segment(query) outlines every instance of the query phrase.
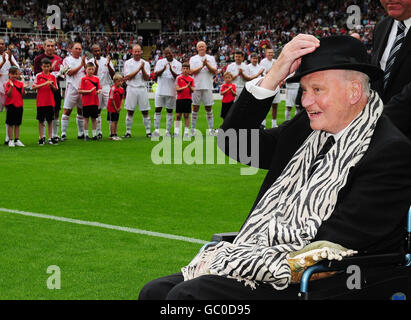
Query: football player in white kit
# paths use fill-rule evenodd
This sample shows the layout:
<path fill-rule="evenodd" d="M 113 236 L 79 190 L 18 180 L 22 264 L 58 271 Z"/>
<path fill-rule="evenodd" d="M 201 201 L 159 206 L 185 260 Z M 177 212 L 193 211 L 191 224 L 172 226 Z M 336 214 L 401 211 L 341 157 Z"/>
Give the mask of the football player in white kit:
<path fill-rule="evenodd" d="M 109 96 L 110 89 L 113 83 L 112 79 L 115 73 L 114 67 L 111 62 L 111 56 L 103 57 L 101 55 L 101 49 L 98 44 L 94 44 L 91 49 L 94 57 L 87 62 L 92 62 L 95 66 L 95 75 L 99 78 L 102 89 L 99 95 L 99 112 L 97 120 L 97 139 L 102 139 L 101 116 L 101 111 L 107 108 Z"/>
<path fill-rule="evenodd" d="M 247 65 L 247 73 L 249 77 L 247 77 L 247 81 L 250 81 L 254 79 L 262 77 L 265 71 L 264 67 L 259 64 L 258 61 L 258 54 L 253 52 L 250 56 L 250 64 Z M 262 128 L 266 128 L 266 119 L 264 119 L 261 124 Z"/>
<path fill-rule="evenodd" d="M 194 135 L 201 101 L 204 104 L 206 111 L 208 126 L 210 135 L 216 135 L 216 131 L 214 129 L 214 120 L 212 108 L 214 102 L 212 90 L 213 90 L 213 77 L 217 72 L 217 64 L 215 58 L 212 56 L 207 54 L 207 47 L 205 42 L 199 41 L 196 46 L 198 54 L 190 58 L 189 65 L 190 63 L 190 73 L 194 79 L 194 91 L 192 95 L 193 105 L 191 119 L 191 134 Z"/>
<path fill-rule="evenodd" d="M 146 83 L 149 79 L 150 75 L 150 64 L 141 58 L 143 52 L 140 45 L 133 45 L 132 52 L 133 57 L 125 62 L 124 67 L 124 79 L 127 83 L 127 87 L 125 103 L 125 109 L 127 110 L 126 121 L 126 132 L 124 138 L 131 138 L 131 129 L 133 121 L 133 117 L 137 104 L 143 116 L 143 121 L 146 131 L 146 136 L 151 138 L 151 120 L 149 114 L 150 107 L 147 90 Z"/>
<path fill-rule="evenodd" d="M 157 61 L 154 71 L 157 78 L 158 86 L 155 95 L 155 105 L 154 126 L 155 130 L 152 135 L 157 137 L 160 135 L 159 130 L 161 119 L 161 112 L 163 107 L 165 107 L 167 111 L 166 128 L 166 137 L 172 137 L 170 132 L 173 121 L 173 112 L 176 108 L 176 78 L 182 73 L 182 64 L 174 58 L 173 53 L 169 47 L 163 50 L 164 58 Z"/>
<path fill-rule="evenodd" d="M 300 86 L 299 82 L 294 83 L 290 83 L 286 82 L 286 105 L 285 116 L 285 120 L 290 120 L 291 118 L 291 111 L 293 106 L 299 107 L 296 104 L 296 100 L 298 93 L 299 88 Z M 292 75 L 288 76 L 291 77 Z"/>
<path fill-rule="evenodd" d="M 73 108 L 77 107 L 77 115 L 76 119 L 78 130 L 78 139 L 84 139 L 84 128 L 82 108 L 82 98 L 78 91 L 80 86 L 81 80 L 85 75 L 84 69 L 86 62 L 86 56 L 81 56 L 82 52 L 82 45 L 79 43 L 74 43 L 71 52 L 71 56 L 66 57 L 63 61 L 62 67 L 65 73 L 66 71 L 66 89 L 63 108 L 63 114 L 61 118 L 61 141 L 65 141 L 67 138 L 67 130 L 70 116 Z"/>
<path fill-rule="evenodd" d="M 14 57 L 8 49 L 6 51 L 5 41 L 0 37 L 0 112 L 2 112 L 4 108 L 5 98 L 5 88 L 4 86 L 9 79 L 8 73 L 11 66 L 16 66 L 18 69 L 19 67 Z M 8 135 L 8 127 L 6 123 L 6 137 L 4 143 L 8 145 L 9 138 Z"/>
<path fill-rule="evenodd" d="M 266 75 L 273 65 L 275 63 L 276 59 L 274 59 L 274 51 L 272 48 L 268 47 L 265 50 L 265 57 L 260 63 L 260 65 L 265 68 L 265 73 Z M 274 98 L 273 102 L 272 103 L 272 128 L 277 127 L 277 110 L 278 104 L 281 100 L 280 93 L 279 91 L 278 93 Z"/>
<path fill-rule="evenodd" d="M 236 61 L 232 63 L 227 66 L 226 72 L 232 73 L 233 77 L 233 81 L 232 81 L 236 86 L 236 92 L 237 94 L 235 98 L 235 101 L 237 101 L 245 85 L 246 81 L 249 81 L 248 72 L 248 68 L 246 64 L 244 62 L 244 53 L 241 51 L 235 51 L 234 56 L 234 60 Z"/>

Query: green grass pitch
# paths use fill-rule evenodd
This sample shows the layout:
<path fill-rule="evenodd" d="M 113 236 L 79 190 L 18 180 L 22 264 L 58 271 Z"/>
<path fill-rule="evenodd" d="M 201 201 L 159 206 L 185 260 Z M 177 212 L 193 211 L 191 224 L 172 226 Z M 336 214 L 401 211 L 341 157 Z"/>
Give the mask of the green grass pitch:
<path fill-rule="evenodd" d="M 68 140 L 56 146 L 49 145 L 39 146 L 37 123 L 35 119 L 35 100 L 25 100 L 23 121 L 20 138 L 26 148 L 12 148 L 0 144 L 0 208 L 10 209 L 146 230 L 188 237 L 208 241 L 213 233 L 220 232 L 237 231 L 247 215 L 266 173 L 260 170 L 256 175 L 246 176 L 239 175 L 242 165 L 219 164 L 190 165 L 186 164 L 154 165 L 151 159 L 151 152 L 156 143 L 146 138 L 140 113 L 136 112 L 132 132 L 133 138 L 117 142 L 108 140 L 108 129 L 106 111 L 102 112 L 104 140 L 87 142 L 77 140 L 77 130 L 74 111 L 70 118 Z M 137 299 L 139 291 L 146 282 L 155 278 L 177 272 L 194 257 L 202 245 L 187 242 L 32 217 L 0 211 L 0 299 Z M 61 290 L 51 290 L 47 288 L 47 267 L 57 265 L 61 271 Z M 204 132 L 207 126 L 204 108 L 200 108 L 198 129 Z M 221 103 L 216 101 L 214 111 L 216 128 L 222 123 L 219 117 Z M 4 139 L 5 111 L 0 116 L 0 142 Z M 119 123 L 119 134 L 123 135 L 125 114 L 123 109 Z M 284 104 L 280 104 L 278 115 L 279 123 L 284 119 Z M 163 111 L 161 128 L 165 127 L 165 109 Z M 153 120 L 154 107 L 150 113 Z M 183 147 L 187 146 L 190 142 L 184 142 Z"/>

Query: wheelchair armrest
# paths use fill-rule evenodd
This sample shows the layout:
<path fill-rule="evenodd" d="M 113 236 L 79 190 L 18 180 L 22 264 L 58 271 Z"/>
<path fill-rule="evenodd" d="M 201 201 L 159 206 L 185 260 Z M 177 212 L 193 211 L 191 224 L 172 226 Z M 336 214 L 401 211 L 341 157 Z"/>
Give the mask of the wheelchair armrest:
<path fill-rule="evenodd" d="M 318 263 L 306 269 L 303 274 L 300 283 L 300 290 L 299 297 L 302 299 L 307 299 L 308 295 L 308 286 L 311 276 L 316 273 L 336 271 L 342 271 L 346 270 L 350 266 L 355 265 L 361 268 L 366 268 L 386 266 L 395 266 L 399 265 L 404 264 L 405 260 L 405 254 L 400 252 L 395 253 L 369 255 L 365 254 L 350 257 L 346 257 L 339 261 L 335 260 L 328 261 L 328 260 L 321 261 Z"/>
<path fill-rule="evenodd" d="M 238 234 L 238 232 L 229 232 L 227 233 L 222 233 L 214 234 L 212 237 L 211 241 L 214 242 L 219 242 L 223 241 L 232 243 Z"/>
<path fill-rule="evenodd" d="M 328 271 L 339 271 L 344 270 L 348 267 L 352 265 L 356 265 L 364 268 L 386 266 L 393 266 L 403 264 L 405 255 L 404 253 L 398 252 L 399 253 L 375 254 L 371 255 L 367 254 L 358 255 L 356 256 L 346 257 L 339 261 L 335 260 L 328 261 L 321 261 L 320 263 L 326 267 Z"/>

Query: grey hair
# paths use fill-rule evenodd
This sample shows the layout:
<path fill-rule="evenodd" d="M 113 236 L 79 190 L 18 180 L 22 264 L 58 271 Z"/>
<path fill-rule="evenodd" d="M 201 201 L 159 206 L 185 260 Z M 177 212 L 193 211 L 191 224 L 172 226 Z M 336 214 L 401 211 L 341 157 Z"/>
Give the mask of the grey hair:
<path fill-rule="evenodd" d="M 349 70 L 344 70 L 344 73 L 345 79 L 350 81 L 353 80 L 358 80 L 361 82 L 363 93 L 366 97 L 370 97 L 370 80 L 369 76 L 364 73 L 359 71 Z"/>

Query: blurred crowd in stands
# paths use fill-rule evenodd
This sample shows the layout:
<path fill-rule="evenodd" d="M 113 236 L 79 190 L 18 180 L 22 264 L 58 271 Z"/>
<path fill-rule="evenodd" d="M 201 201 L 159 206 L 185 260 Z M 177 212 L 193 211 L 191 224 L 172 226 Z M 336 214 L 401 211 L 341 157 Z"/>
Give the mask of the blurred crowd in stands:
<path fill-rule="evenodd" d="M 272 47 L 277 56 L 283 45 L 299 33 L 310 33 L 319 37 L 338 34 L 348 34 L 347 21 L 347 6 L 357 4 L 361 9 L 361 24 L 356 30 L 369 50 L 371 49 L 372 32 L 376 23 L 385 13 L 378 1 L 366 0 L 357 1 L 323 0 L 281 0 L 270 2 L 262 0 L 245 1 L 241 0 L 233 1 L 213 0 L 205 1 L 183 0 L 154 0 L 150 2 L 138 0 L 103 1 L 83 0 L 58 0 L 56 4 L 61 8 L 61 31 L 49 30 L 46 24 L 48 0 L 3 0 L 0 4 L 0 27 L 2 31 L 7 27 L 6 14 L 22 18 L 34 26 L 32 33 L 1 32 L 0 36 L 4 38 L 6 45 L 12 45 L 12 51 L 24 69 L 29 70 L 34 57 L 42 51 L 42 45 L 48 31 L 57 41 L 57 53 L 64 58 L 69 53 L 71 43 L 80 41 L 87 52 L 93 43 L 98 43 L 106 54 L 110 54 L 117 69 L 121 69 L 122 63 L 131 57 L 130 51 L 132 46 L 137 43 L 151 47 L 150 62 L 153 67 L 162 55 L 162 50 L 167 47 L 171 47 L 180 61 L 185 61 L 195 54 L 196 43 L 201 40 L 206 42 L 210 53 L 214 55 L 221 68 L 233 61 L 234 51 L 238 49 L 243 50 L 247 57 L 254 51 L 263 59 L 266 46 Z M 143 35 L 145 39 L 136 32 L 138 23 L 161 20 L 161 31 Z M 42 31 L 42 35 L 34 34 Z"/>

